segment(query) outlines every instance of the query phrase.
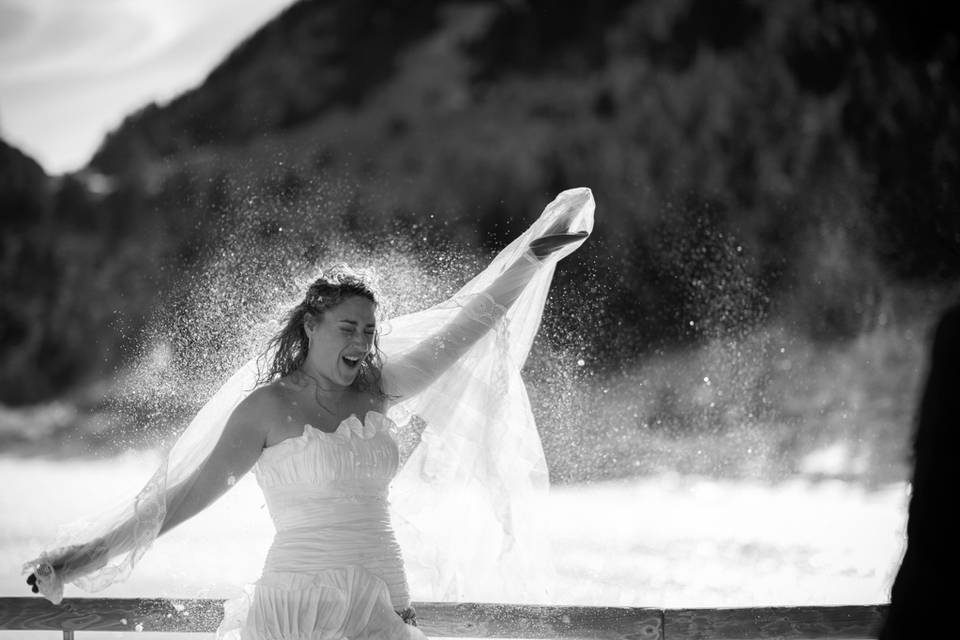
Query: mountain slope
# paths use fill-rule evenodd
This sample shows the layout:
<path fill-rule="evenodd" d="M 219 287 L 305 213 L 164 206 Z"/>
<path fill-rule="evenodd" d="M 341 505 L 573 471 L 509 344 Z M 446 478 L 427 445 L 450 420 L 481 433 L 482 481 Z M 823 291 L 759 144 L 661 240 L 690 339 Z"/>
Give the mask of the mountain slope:
<path fill-rule="evenodd" d="M 123 172 L 130 164 L 130 159 L 148 155 L 164 157 L 212 143 L 236 143 L 258 135 L 285 129 L 317 117 L 335 106 L 355 106 L 367 96 L 372 88 L 394 73 L 393 59 L 406 45 L 436 28 L 437 8 L 433 3 L 367 0 L 301 0 L 287 9 L 234 50 L 225 61 L 212 72 L 200 88 L 189 91 L 162 108 L 152 106 L 128 118 L 122 128 L 110 135 L 91 161 L 91 167 L 106 173 Z"/>
<path fill-rule="evenodd" d="M 496 248 L 525 225 L 560 188 L 591 185 L 600 203 L 595 237 L 557 277 L 556 340 L 592 340 L 589 351 L 598 363 L 631 358 L 657 347 L 736 334 L 774 317 L 822 341 L 850 337 L 890 315 L 889 289 L 902 280 L 922 284 L 955 280 L 960 272 L 960 182 L 960 99 L 949 15 L 926 19 L 915 35 L 908 25 L 922 8 L 853 0 L 843 2 L 731 0 L 721 6 L 711 0 L 603 1 L 563 7 L 549 0 L 400 2 L 307 0 L 296 3 L 240 46 L 195 90 L 132 115 L 104 143 L 87 169 L 55 188 L 51 219 L 72 229 L 62 242 L 85 249 L 60 252 L 50 259 L 60 272 L 84 275 L 55 280 L 53 298 L 93 300 L 86 311 L 69 304 L 107 343 L 118 344 L 117 331 L 102 320 L 119 307 L 133 342 L 152 316 L 195 307 L 184 291 L 211 289 L 201 276 L 213 262 L 248 288 L 279 285 L 298 269 L 335 258 L 350 246 L 379 248 L 407 241 L 414 259 L 429 263 L 436 246 Z M 86 343 L 77 338 L 67 367 L 58 365 L 58 380 L 76 380 L 90 364 Z M 26 321 L 57 336 L 39 291 Z M 186 321 L 179 327 L 186 350 L 202 340 Z"/>

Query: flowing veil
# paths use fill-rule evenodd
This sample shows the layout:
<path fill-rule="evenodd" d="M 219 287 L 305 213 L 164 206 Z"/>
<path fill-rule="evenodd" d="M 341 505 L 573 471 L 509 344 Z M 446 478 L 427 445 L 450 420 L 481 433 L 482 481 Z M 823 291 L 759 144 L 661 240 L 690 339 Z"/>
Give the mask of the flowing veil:
<path fill-rule="evenodd" d="M 594 203 L 589 189 L 571 189 L 560 194 L 529 229 L 498 254 L 489 266 L 449 299 L 429 309 L 391 320 L 380 341 L 387 358 L 385 372 L 389 371 L 390 358 L 399 358 L 440 326 L 449 326 L 474 298 L 482 297 L 473 319 L 489 324 L 489 330 L 430 387 L 395 406 L 391 416 L 401 425 L 418 422 L 423 436 L 392 485 L 393 521 L 404 556 L 412 594 L 421 599 L 534 602 L 548 602 L 549 560 L 542 539 L 535 534 L 542 528 L 541 503 L 548 486 L 547 467 L 531 408 L 520 373 L 538 329 L 556 262 L 582 245 L 582 239 L 549 256 L 533 275 L 520 282 L 503 282 L 502 273 L 528 252 L 532 241 L 559 227 L 571 233 L 592 231 Z M 520 289 L 520 295 L 502 315 L 489 293 L 493 289 Z"/>
<path fill-rule="evenodd" d="M 482 336 L 425 387 L 395 403 L 389 412 L 403 434 L 419 434 L 390 492 L 394 527 L 403 552 L 412 594 L 416 599 L 549 602 L 549 558 L 537 533 L 543 526 L 538 509 L 548 486 L 546 461 L 520 372 L 537 332 L 556 263 L 577 248 L 593 228 L 594 202 L 589 188 L 562 191 L 530 228 L 499 253 L 490 265 L 449 299 L 423 311 L 391 319 L 381 329 L 380 345 L 384 355 L 384 387 L 388 394 L 401 387 L 408 372 L 398 365 L 427 338 L 443 330 L 454 337 L 466 309 L 471 327 L 485 326 Z M 253 359 L 237 370 L 196 415 L 152 477 L 131 503 L 65 530 L 57 547 L 25 565 L 25 571 L 36 571 L 43 594 L 55 602 L 62 597 L 62 582 L 72 582 L 91 592 L 125 578 L 156 537 L 167 513 L 180 507 L 171 503 L 172 488 L 188 483 L 217 443 L 232 411 L 257 385 L 258 359 Z M 584 232 L 583 237 L 536 262 L 528 257 L 532 241 L 557 232 Z M 516 282 L 504 281 L 510 266 L 525 258 L 536 264 Z M 507 310 L 496 303 L 497 290 L 510 289 L 512 302 Z"/>

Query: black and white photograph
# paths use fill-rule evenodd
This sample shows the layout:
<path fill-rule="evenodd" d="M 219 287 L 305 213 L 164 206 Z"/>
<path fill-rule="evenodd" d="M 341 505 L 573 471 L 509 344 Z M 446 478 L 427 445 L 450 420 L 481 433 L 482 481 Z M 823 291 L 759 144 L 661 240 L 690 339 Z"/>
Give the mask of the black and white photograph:
<path fill-rule="evenodd" d="M 960 573 L 960 527 L 956 521 L 960 410 L 960 22 L 948 3 L 842 0 L 0 0 L 0 640 L 404 640 L 455 638 L 693 640 L 840 639 L 937 640 L 958 634 L 951 614 Z"/>

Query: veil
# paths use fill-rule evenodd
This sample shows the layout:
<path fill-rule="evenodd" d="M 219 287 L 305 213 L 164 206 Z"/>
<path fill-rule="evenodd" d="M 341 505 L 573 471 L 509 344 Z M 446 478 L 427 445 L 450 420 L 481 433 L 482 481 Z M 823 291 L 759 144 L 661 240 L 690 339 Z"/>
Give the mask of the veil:
<path fill-rule="evenodd" d="M 549 557 L 537 533 L 545 525 L 538 510 L 548 487 L 547 465 L 520 372 L 538 329 L 556 262 L 576 249 L 593 229 L 594 200 L 589 188 L 560 192 L 528 230 L 503 249 L 488 266 L 449 299 L 425 310 L 389 320 L 381 330 L 380 344 L 384 357 L 382 382 L 387 395 L 397 399 L 388 414 L 400 427 L 401 439 L 414 436 L 411 450 L 389 493 L 393 520 L 414 598 L 427 600 L 548 601 Z M 258 361 L 255 357 L 234 373 L 195 416 L 136 499 L 88 522 L 76 523 L 64 531 L 56 547 L 23 566 L 25 572 L 34 571 L 41 594 L 58 603 L 64 582 L 72 582 L 85 591 L 96 591 L 125 578 L 157 536 L 167 514 L 177 509 L 172 489 L 189 483 L 218 441 L 234 408 L 257 387 Z M 538 260 L 530 256 L 532 242 L 556 233 L 583 233 L 581 238 Z"/>

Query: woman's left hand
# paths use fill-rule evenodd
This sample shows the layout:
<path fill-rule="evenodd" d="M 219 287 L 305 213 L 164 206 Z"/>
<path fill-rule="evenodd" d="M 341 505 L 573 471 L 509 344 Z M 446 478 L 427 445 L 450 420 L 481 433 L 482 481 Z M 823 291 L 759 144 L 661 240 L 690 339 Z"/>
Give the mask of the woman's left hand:
<path fill-rule="evenodd" d="M 540 237 L 531 242 L 529 248 L 531 252 L 536 258 L 541 260 L 556 251 L 567 245 L 585 238 L 589 235 L 587 231 L 570 232 L 562 228 L 563 224 L 557 224 Z"/>

